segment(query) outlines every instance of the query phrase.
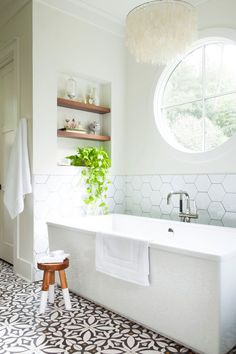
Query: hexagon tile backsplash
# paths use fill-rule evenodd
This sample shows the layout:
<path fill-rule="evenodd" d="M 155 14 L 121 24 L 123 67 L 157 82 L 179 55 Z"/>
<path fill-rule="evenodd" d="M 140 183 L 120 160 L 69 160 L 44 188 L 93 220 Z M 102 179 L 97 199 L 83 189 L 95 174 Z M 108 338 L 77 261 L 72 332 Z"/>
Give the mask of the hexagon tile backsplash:
<path fill-rule="evenodd" d="M 166 199 L 168 192 L 183 189 L 189 193 L 191 200 L 191 208 L 195 200 L 199 219 L 195 222 L 207 224 L 236 227 L 236 175 L 144 175 L 142 176 L 112 176 L 108 194 L 108 203 L 111 213 L 122 213 L 167 219 L 178 220 L 178 196 L 173 196 L 170 205 L 167 205 Z M 84 188 L 81 184 L 81 176 L 77 173 L 70 175 L 34 175 L 34 244 L 35 260 L 37 255 L 44 253 L 48 250 L 48 242 L 46 220 L 54 216 L 65 217 L 75 217 L 85 214 L 85 209 L 83 201 Z"/>
<path fill-rule="evenodd" d="M 189 193 L 191 201 L 191 208 L 194 212 L 194 200 L 196 203 L 197 211 L 199 215 L 199 219 L 194 222 L 225 226 L 236 227 L 236 175 L 161 175 L 149 176 L 126 176 L 126 186 L 125 193 L 126 197 L 125 210 L 126 214 L 132 214 L 178 220 L 178 196 L 173 196 L 170 205 L 167 205 L 166 199 L 167 195 L 170 191 L 184 190 Z"/>

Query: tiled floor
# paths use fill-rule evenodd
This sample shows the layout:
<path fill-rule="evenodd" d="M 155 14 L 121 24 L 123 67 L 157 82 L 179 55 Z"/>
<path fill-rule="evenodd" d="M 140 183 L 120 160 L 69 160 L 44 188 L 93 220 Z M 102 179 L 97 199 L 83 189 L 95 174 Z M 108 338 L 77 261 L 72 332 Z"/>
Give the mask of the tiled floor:
<path fill-rule="evenodd" d="M 37 315 L 40 297 L 40 283 L 29 284 L 13 274 L 12 267 L 4 262 L 0 260 L 0 354 L 22 353 L 31 354 L 55 353 L 56 354 L 63 353 L 68 354 L 72 353 L 83 354 L 116 354 L 127 353 L 125 354 L 183 353 L 194 354 L 193 352 L 165 338 L 95 304 L 78 296 L 71 294 L 73 310 L 69 311 L 65 311 L 63 301 L 59 290 L 57 294 L 57 300 L 44 315 Z M 230 353 L 236 353 L 236 349 Z"/>

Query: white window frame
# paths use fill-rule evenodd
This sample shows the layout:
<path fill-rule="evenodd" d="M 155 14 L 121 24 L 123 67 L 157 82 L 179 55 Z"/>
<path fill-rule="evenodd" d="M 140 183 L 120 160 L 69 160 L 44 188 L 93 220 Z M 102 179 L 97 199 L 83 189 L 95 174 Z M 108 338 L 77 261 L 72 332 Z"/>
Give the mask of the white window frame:
<path fill-rule="evenodd" d="M 217 95 L 209 96 L 206 95 L 205 82 L 205 49 L 207 45 L 219 43 L 226 44 L 231 44 L 236 45 L 236 41 L 235 40 L 220 36 L 208 36 L 204 38 L 197 41 L 184 55 L 179 57 L 171 64 L 164 69 L 158 81 L 154 94 L 154 99 L 153 103 L 154 107 L 154 114 L 157 127 L 160 133 L 166 142 L 177 150 L 185 153 L 192 154 L 204 154 L 204 155 L 212 152 L 218 149 L 229 142 L 232 138 L 230 138 L 224 143 L 220 145 L 214 149 L 209 151 L 204 149 L 205 147 L 205 108 L 206 100 L 224 96 L 227 95 L 236 93 L 236 90 L 222 93 Z M 179 103 L 180 104 L 169 105 L 163 106 L 162 103 L 165 89 L 167 84 L 173 73 L 186 57 L 199 48 L 203 48 L 202 65 L 202 94 L 201 98 Z M 169 127 L 163 118 L 163 114 L 162 113 L 163 109 L 172 108 L 182 105 L 189 104 L 195 102 L 202 102 L 203 133 L 202 151 L 198 151 L 196 152 L 185 148 L 174 139 Z"/>

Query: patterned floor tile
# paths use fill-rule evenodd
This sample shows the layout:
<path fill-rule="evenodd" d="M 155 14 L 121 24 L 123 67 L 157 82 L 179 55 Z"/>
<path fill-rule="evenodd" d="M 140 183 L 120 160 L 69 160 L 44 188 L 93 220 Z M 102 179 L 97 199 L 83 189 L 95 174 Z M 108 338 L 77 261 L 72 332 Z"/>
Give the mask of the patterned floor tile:
<path fill-rule="evenodd" d="M 65 311 L 61 292 L 56 289 L 56 301 L 54 305 L 50 305 L 46 313 L 39 316 L 38 312 L 40 297 L 40 282 L 30 284 L 15 275 L 10 265 L 0 260 L 0 354 L 22 353 L 27 354 L 73 354 L 162 354 L 183 353 L 194 354 L 192 351 L 158 334 L 128 320 L 85 299 L 71 293 L 72 311 Z M 230 353 L 236 353 L 236 349 Z"/>

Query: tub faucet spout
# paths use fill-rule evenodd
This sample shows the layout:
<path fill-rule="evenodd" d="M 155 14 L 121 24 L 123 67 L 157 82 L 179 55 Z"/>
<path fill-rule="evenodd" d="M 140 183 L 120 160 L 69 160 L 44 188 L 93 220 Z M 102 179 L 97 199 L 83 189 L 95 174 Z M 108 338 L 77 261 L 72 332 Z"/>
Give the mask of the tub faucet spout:
<path fill-rule="evenodd" d="M 171 191 L 167 196 L 167 203 L 169 206 L 172 196 L 175 195 L 179 195 L 179 212 L 183 213 L 183 196 L 187 197 L 186 198 L 187 203 L 186 206 L 186 213 L 190 208 L 190 201 L 189 194 L 186 192 L 181 190 L 179 191 Z"/>

